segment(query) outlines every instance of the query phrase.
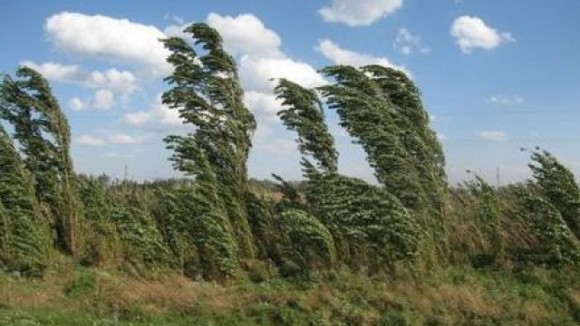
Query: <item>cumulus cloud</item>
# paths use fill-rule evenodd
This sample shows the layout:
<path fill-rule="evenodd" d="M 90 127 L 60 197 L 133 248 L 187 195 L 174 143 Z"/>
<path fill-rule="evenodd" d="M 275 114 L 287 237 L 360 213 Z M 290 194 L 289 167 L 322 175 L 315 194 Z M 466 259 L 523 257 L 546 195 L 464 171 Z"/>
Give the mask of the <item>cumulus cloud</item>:
<path fill-rule="evenodd" d="M 117 103 L 117 97 L 114 92 L 108 89 L 97 89 L 93 95 L 83 100 L 83 99 L 76 97 L 71 98 L 66 102 L 69 108 L 74 111 L 83 111 L 92 109 L 102 111 L 107 111 L 112 109 Z"/>
<path fill-rule="evenodd" d="M 244 55 L 240 61 L 240 76 L 242 83 L 246 89 L 267 92 L 271 91 L 276 83 L 272 79 L 284 78 L 300 84 L 306 87 L 313 87 L 325 84 L 324 78 L 311 65 L 285 57 L 262 57 L 258 56 Z"/>
<path fill-rule="evenodd" d="M 390 14 L 391 14 L 403 6 L 403 0 L 368 0 L 364 1 L 360 0 L 332 0 L 331 4 L 320 9 L 319 12 L 325 22 L 343 23 L 349 26 L 365 26 L 370 25 L 381 18 Z"/>
<path fill-rule="evenodd" d="M 255 115 L 260 116 L 273 120 L 278 120 L 277 113 L 282 109 L 282 105 L 280 100 L 276 99 L 275 95 L 271 93 L 264 93 L 252 91 L 244 93 L 244 102 L 247 107 L 250 108 Z"/>
<path fill-rule="evenodd" d="M 393 43 L 393 48 L 402 54 L 406 55 L 410 55 L 416 52 L 426 54 L 432 52 L 429 48 L 422 45 L 422 42 L 420 37 L 411 33 L 411 32 L 404 28 L 398 30 L 398 32 L 396 37 Z"/>
<path fill-rule="evenodd" d="M 115 104 L 115 96 L 113 92 L 109 90 L 105 89 L 100 89 L 95 92 L 93 99 L 93 102 L 92 102 L 95 109 L 100 110 L 110 110 Z"/>
<path fill-rule="evenodd" d="M 87 103 L 86 105 L 85 101 L 81 100 L 80 98 L 74 97 L 75 98 L 71 98 L 67 103 L 68 103 L 68 107 L 74 111 L 81 111 L 86 108 Z"/>
<path fill-rule="evenodd" d="M 281 43 L 281 39 L 276 33 L 271 30 L 266 28 L 262 22 L 255 16 L 251 14 L 243 14 L 236 17 L 228 16 L 222 16 L 211 12 L 206 19 L 208 25 L 218 30 L 222 36 L 226 49 L 234 55 L 245 54 L 251 54 L 263 56 L 282 56 L 280 49 Z"/>
<path fill-rule="evenodd" d="M 116 134 L 108 137 L 107 138 L 107 142 L 113 144 L 124 144 L 122 145 L 139 144 L 144 143 L 149 138 L 144 136 L 138 137 L 131 136 L 126 134 Z"/>
<path fill-rule="evenodd" d="M 144 143 L 148 140 L 148 136 L 140 136 L 138 137 L 120 133 L 104 137 L 98 137 L 87 135 L 82 135 L 74 139 L 74 142 L 80 145 L 98 147 L 104 146 L 108 144 L 123 145 L 131 145 Z"/>
<path fill-rule="evenodd" d="M 104 139 L 87 135 L 82 135 L 74 139 L 74 142 L 80 145 L 91 146 L 95 147 L 107 145 Z"/>
<path fill-rule="evenodd" d="M 345 49 L 332 41 L 327 39 L 322 40 L 320 40 L 316 50 L 322 53 L 326 58 L 330 60 L 335 64 L 340 64 L 356 66 L 362 66 L 372 64 L 382 65 L 403 71 L 408 74 L 410 74 L 405 67 L 392 64 L 386 57 L 377 57 Z"/>
<path fill-rule="evenodd" d="M 152 72 L 159 74 L 165 74 L 171 71 L 171 66 L 165 61 L 169 53 L 158 40 L 167 36 L 156 27 L 132 22 L 126 19 L 120 19 L 99 15 L 86 15 L 78 13 L 63 12 L 47 18 L 45 29 L 52 44 L 59 50 L 77 54 L 109 58 L 115 61 L 122 61 L 130 63 L 138 63 L 146 67 Z"/>
<path fill-rule="evenodd" d="M 166 105 L 162 104 L 161 95 L 158 95 L 155 101 L 148 110 L 138 111 L 125 114 L 123 119 L 126 124 L 139 128 L 160 131 L 178 130 L 178 129 L 183 128 L 183 121 L 180 117 L 178 111 L 175 109 L 171 109 Z"/>
<path fill-rule="evenodd" d="M 121 71 L 114 69 L 109 69 L 103 72 L 99 71 L 94 71 L 86 76 L 85 83 L 88 87 L 95 88 L 104 88 L 126 95 L 133 93 L 137 87 L 137 79 L 134 74 L 128 71 Z"/>
<path fill-rule="evenodd" d="M 76 65 L 65 65 L 57 63 L 51 62 L 47 62 L 40 64 L 36 63 L 32 61 L 24 61 L 19 64 L 35 70 L 43 75 L 46 79 L 58 81 L 71 81 L 75 80 L 79 77 L 80 71 L 79 67 Z"/>
<path fill-rule="evenodd" d="M 481 139 L 499 142 L 503 142 L 503 141 L 507 140 L 507 136 L 505 132 L 501 131 L 482 131 L 478 134 Z"/>
<path fill-rule="evenodd" d="M 313 87 L 322 85 L 326 83 L 323 77 L 310 65 L 304 62 L 290 58 L 281 49 L 282 42 L 280 37 L 273 31 L 267 28 L 255 15 L 245 14 L 233 17 L 210 13 L 206 20 L 209 25 L 219 31 L 224 40 L 224 46 L 235 55 L 239 65 L 239 71 L 241 83 L 246 91 L 244 99 L 245 103 L 257 116 L 266 118 L 265 122 L 272 121 L 280 107 L 273 94 L 273 89 L 275 85 L 275 79 L 284 78 L 300 84 L 306 87 Z"/>
<path fill-rule="evenodd" d="M 46 78 L 51 81 L 66 82 L 80 85 L 86 88 L 99 89 L 105 89 L 111 92 L 121 95 L 126 98 L 134 92 L 138 88 L 137 79 L 133 73 L 128 71 L 122 71 L 112 68 L 105 71 L 94 71 L 90 73 L 85 72 L 76 65 L 65 65 L 51 62 L 47 62 L 39 64 L 32 61 L 22 61 L 21 65 L 29 67 L 39 72 Z M 85 107 L 81 103 L 80 99 L 76 98 L 69 101 L 69 106 L 74 110 L 81 110 Z M 99 103 L 103 103 L 104 95 L 110 98 L 110 94 L 105 95 L 101 92 L 99 95 Z"/>
<path fill-rule="evenodd" d="M 496 48 L 505 43 L 515 42 L 515 38 L 510 33 L 504 32 L 500 32 L 495 29 L 488 26 L 481 18 L 469 16 L 461 16 L 454 21 L 451 28 L 451 35 L 456 38 L 456 42 L 463 53 L 471 53 L 473 50 L 478 48 L 486 50 L 491 50 Z"/>
<path fill-rule="evenodd" d="M 489 103 L 497 105 L 514 106 L 522 104 L 524 100 L 521 96 L 515 95 L 511 96 L 493 96 L 488 99 Z"/>

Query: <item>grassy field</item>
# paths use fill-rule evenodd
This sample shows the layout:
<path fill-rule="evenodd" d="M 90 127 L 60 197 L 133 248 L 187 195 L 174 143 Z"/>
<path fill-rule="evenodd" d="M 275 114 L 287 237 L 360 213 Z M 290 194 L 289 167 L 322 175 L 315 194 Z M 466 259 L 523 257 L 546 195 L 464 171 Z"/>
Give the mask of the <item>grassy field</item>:
<path fill-rule="evenodd" d="M 576 325 L 580 320 L 580 277 L 573 271 L 549 271 L 537 268 L 508 274 L 492 270 L 476 270 L 469 268 L 444 269 L 429 275 L 399 275 L 394 279 L 371 278 L 346 272 L 324 272 L 307 278 L 285 279 L 274 275 L 263 265 L 238 281 L 230 281 L 223 284 L 208 282 L 195 282 L 178 275 L 159 274 L 140 277 L 124 273 L 93 269 L 64 268 L 41 279 L 27 279 L 14 275 L 0 275 L 0 325 L 274 325 L 441 325 L 458 324 L 483 325 Z"/>

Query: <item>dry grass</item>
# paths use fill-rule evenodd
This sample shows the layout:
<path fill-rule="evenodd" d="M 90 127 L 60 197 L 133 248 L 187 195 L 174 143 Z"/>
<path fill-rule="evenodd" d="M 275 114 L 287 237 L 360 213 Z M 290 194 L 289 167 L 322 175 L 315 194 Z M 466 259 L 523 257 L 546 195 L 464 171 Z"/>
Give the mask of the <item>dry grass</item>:
<path fill-rule="evenodd" d="M 100 296 L 106 298 L 111 301 L 110 304 L 122 307 L 128 307 L 136 305 L 141 305 L 150 310 L 161 313 L 165 313 L 171 310 L 184 312 L 192 309 L 198 301 L 201 286 L 197 283 L 191 281 L 179 275 L 173 275 L 155 279 L 116 278 L 108 277 L 100 281 L 99 288 Z"/>
<path fill-rule="evenodd" d="M 278 318 L 289 310 L 300 316 L 324 316 L 328 322 L 341 320 L 347 323 L 363 325 L 376 324 L 386 314 L 394 314 L 417 324 L 423 324 L 434 319 L 443 324 L 468 324 L 480 321 L 514 321 L 526 324 L 537 324 L 565 315 L 569 306 L 580 307 L 580 288 L 571 288 L 568 302 L 554 310 L 552 294 L 538 285 L 525 294 L 515 289 L 517 283 L 511 279 L 496 286 L 507 286 L 506 293 L 495 290 L 482 282 L 481 275 L 477 276 L 468 271 L 454 271 L 450 274 L 431 275 L 421 280 L 400 279 L 383 281 L 341 271 L 329 280 L 322 279 L 305 287 L 297 283 L 287 282 L 276 279 L 259 284 L 254 284 L 242 280 L 224 284 L 192 281 L 182 276 L 173 274 L 157 277 L 139 278 L 96 270 L 84 270 L 72 273 L 48 277 L 44 280 L 29 280 L 0 275 L 0 308 L 30 311 L 50 311 L 73 312 L 77 311 L 104 316 L 111 316 L 118 312 L 131 316 L 135 312 L 150 316 L 161 316 L 178 313 L 206 320 L 224 320 L 233 316 L 239 318 Z M 66 289 L 82 276 L 87 274 L 94 276 L 95 286 L 72 296 Z M 551 282 L 550 274 L 540 271 L 534 274 L 539 283 Z M 451 280 L 458 274 L 464 276 L 459 282 Z"/>

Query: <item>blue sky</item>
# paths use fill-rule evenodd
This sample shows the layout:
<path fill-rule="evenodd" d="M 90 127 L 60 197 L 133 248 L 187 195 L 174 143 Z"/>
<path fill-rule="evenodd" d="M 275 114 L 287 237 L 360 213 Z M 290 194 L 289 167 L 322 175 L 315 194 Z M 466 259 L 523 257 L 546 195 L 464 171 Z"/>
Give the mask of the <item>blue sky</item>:
<path fill-rule="evenodd" d="M 433 118 L 432 126 L 439 134 L 447 156 L 447 169 L 452 183 L 466 178 L 465 170 L 470 169 L 495 182 L 496 168 L 500 168 L 502 182 L 522 180 L 528 176 L 528 156 L 518 148 L 539 145 L 553 152 L 576 173 L 580 173 L 580 127 L 580 37 L 580 2 L 575 0 L 480 1 L 472 0 L 276 0 L 213 1 L 201 0 L 127 1 L 46 1 L 4 0 L 0 13 L 1 34 L 0 71 L 12 74 L 20 63 L 45 73 L 72 125 L 74 166 L 81 172 L 122 177 L 127 166 L 130 176 L 138 180 L 180 176 L 172 170 L 161 139 L 167 134 L 187 132 L 175 114 L 159 103 L 159 95 L 165 88 L 162 79 L 170 69 L 163 60 L 166 53 L 156 40 L 163 37 L 179 35 L 184 24 L 205 21 L 223 34 L 226 46 L 235 56 L 246 93 L 246 103 L 255 114 L 259 124 L 249 165 L 250 175 L 266 179 L 273 171 L 289 179 L 300 178 L 299 158 L 292 133 L 285 131 L 275 115 L 279 107 L 273 97 L 269 77 L 286 77 L 311 87 L 326 82 L 315 70 L 332 63 L 358 65 L 378 63 L 406 70 L 422 90 L 424 103 Z M 372 180 L 372 174 L 361 151 L 337 125 L 335 115 L 329 112 L 328 119 L 340 152 L 340 168 L 343 173 Z"/>

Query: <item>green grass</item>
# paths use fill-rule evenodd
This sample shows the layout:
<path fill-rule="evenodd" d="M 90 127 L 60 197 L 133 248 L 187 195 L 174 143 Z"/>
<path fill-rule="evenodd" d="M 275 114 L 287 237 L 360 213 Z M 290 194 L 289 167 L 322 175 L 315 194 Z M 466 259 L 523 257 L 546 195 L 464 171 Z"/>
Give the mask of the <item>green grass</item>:
<path fill-rule="evenodd" d="M 193 282 L 178 275 L 139 277 L 95 269 L 79 268 L 57 277 L 33 280 L 0 274 L 0 325 L 446 325 L 450 324 L 477 325 L 577 325 L 580 321 L 580 276 L 572 270 L 553 271 L 537 268 L 509 273 L 502 271 L 454 267 L 418 277 L 402 274 L 389 278 L 363 276 L 344 271 L 330 271 L 317 274 L 308 279 L 285 279 L 274 275 L 254 283 L 242 277 L 224 284 L 205 282 Z"/>

